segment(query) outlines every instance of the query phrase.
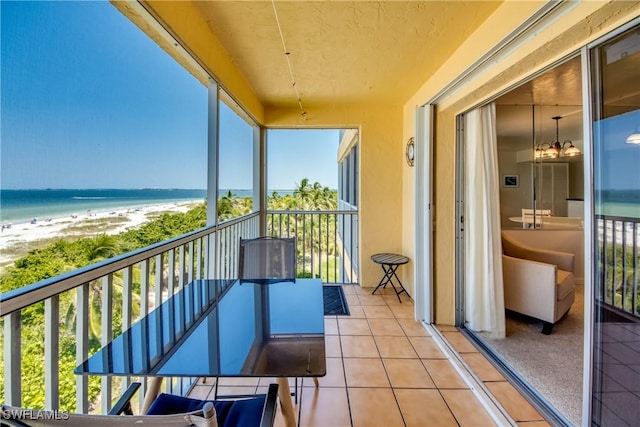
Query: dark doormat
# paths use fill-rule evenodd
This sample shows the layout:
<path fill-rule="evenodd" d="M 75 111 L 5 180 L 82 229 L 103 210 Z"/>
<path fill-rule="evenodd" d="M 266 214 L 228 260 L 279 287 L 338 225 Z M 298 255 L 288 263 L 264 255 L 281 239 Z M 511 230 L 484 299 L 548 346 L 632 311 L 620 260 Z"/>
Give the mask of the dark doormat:
<path fill-rule="evenodd" d="M 343 290 L 341 286 L 331 285 L 325 285 L 323 288 L 324 310 L 324 315 L 350 315 L 350 314 Z"/>

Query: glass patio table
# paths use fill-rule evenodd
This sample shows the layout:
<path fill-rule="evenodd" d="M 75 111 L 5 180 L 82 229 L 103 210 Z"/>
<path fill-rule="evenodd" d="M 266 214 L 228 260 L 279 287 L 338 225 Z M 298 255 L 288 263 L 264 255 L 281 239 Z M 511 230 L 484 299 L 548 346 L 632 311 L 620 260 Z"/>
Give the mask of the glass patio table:
<path fill-rule="evenodd" d="M 156 377 L 145 396 L 145 407 L 153 401 L 158 393 L 163 377 L 276 377 L 279 385 L 282 408 L 288 424 L 295 423 L 289 385 L 286 377 L 317 377 L 326 375 L 322 282 L 318 279 L 298 279 L 294 282 L 288 281 L 269 284 L 263 284 L 232 280 L 198 280 L 185 285 L 161 305 L 149 313 L 90 357 L 75 369 L 76 374 L 135 376 Z"/>

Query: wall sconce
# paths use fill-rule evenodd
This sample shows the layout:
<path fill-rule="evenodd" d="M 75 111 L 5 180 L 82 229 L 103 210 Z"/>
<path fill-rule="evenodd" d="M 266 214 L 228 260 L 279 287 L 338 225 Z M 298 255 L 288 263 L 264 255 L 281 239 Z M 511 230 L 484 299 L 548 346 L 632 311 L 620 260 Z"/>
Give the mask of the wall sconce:
<path fill-rule="evenodd" d="M 406 146 L 405 155 L 407 163 L 410 166 L 414 166 L 415 152 L 414 138 L 412 136 L 407 142 Z"/>
<path fill-rule="evenodd" d="M 572 141 L 567 140 L 562 143 L 559 142 L 559 136 L 558 123 L 562 116 L 556 116 L 551 118 L 556 121 L 556 140 L 553 142 L 545 142 L 537 145 L 534 151 L 534 159 L 540 159 L 547 158 L 551 159 L 561 157 L 572 157 L 580 155 L 581 151 L 573 145 Z"/>

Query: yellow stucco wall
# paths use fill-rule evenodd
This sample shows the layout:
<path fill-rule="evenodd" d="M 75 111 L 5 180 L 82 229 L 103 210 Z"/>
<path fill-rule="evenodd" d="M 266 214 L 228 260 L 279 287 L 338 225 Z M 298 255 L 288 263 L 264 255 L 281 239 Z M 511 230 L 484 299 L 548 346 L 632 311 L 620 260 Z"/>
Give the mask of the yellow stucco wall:
<path fill-rule="evenodd" d="M 435 322 L 442 324 L 453 324 L 455 320 L 455 164 L 456 159 L 455 142 L 456 138 L 455 119 L 457 115 L 474 107 L 496 94 L 571 53 L 640 14 L 638 2 L 593 2 L 574 3 L 562 16 L 500 60 L 496 61 L 456 92 L 437 104 L 435 122 L 433 186 L 434 214 L 434 272 Z M 426 103 L 454 78 L 535 12 L 544 2 L 506 2 L 491 16 L 439 70 L 434 76 L 408 100 L 403 109 L 403 139 L 413 136 L 415 125 L 415 107 Z M 415 185 L 412 171 L 405 168 L 403 175 L 404 196 L 403 201 L 403 247 L 405 251 L 412 251 L 414 240 L 409 223 L 413 223 L 413 189 Z"/>
<path fill-rule="evenodd" d="M 382 275 L 382 270 L 369 259 L 372 254 L 380 252 L 397 252 L 403 250 L 402 245 L 402 167 L 404 163 L 404 145 L 402 139 L 402 108 L 390 106 L 380 107 L 368 105 L 353 105 L 321 110 L 308 110 L 306 120 L 301 120 L 299 110 L 281 109 L 270 109 L 265 111 L 265 126 L 272 127 L 350 127 L 357 128 L 359 132 L 359 218 L 360 230 L 358 243 L 360 251 L 360 285 L 366 287 L 371 287 L 377 284 Z M 403 274 L 411 268 L 409 267 L 398 271 Z"/>

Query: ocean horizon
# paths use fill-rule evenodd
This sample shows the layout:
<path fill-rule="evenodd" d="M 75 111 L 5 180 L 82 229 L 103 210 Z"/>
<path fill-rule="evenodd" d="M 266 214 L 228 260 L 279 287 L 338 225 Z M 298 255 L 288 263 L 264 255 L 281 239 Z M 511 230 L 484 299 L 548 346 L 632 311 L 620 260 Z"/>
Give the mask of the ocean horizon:
<path fill-rule="evenodd" d="M 206 197 L 206 189 L 174 189 L 142 188 L 140 189 L 0 189 L 0 222 L 4 224 L 29 221 L 33 218 L 43 219 L 83 213 L 108 211 L 123 208 L 133 208 L 159 204 L 204 201 Z M 613 191 L 604 189 L 602 200 L 596 204 L 596 213 L 624 217 L 640 218 L 640 191 L 634 190 Z M 252 196 L 252 189 L 219 189 L 218 198 L 227 195 L 229 191 L 235 196 L 242 197 Z M 269 189 L 267 193 L 269 196 L 274 192 L 284 195 L 293 193 L 293 189 Z"/>
<path fill-rule="evenodd" d="M 141 189 L 5 189 L 0 190 L 0 220 L 3 224 L 28 221 L 34 218 L 41 219 L 58 217 L 75 214 L 82 214 L 88 211 L 95 212 L 107 211 L 122 208 L 134 208 L 152 205 L 193 201 L 201 202 L 206 200 L 206 189 L 169 189 L 143 188 Z M 230 190 L 234 196 L 241 197 L 251 196 L 252 190 L 246 189 L 220 189 L 218 193 L 219 197 L 227 195 Z M 270 190 L 269 194 L 275 191 L 281 194 L 291 194 L 294 190 Z"/>

